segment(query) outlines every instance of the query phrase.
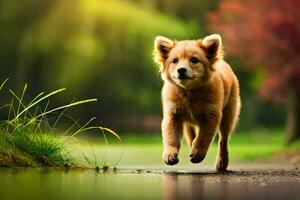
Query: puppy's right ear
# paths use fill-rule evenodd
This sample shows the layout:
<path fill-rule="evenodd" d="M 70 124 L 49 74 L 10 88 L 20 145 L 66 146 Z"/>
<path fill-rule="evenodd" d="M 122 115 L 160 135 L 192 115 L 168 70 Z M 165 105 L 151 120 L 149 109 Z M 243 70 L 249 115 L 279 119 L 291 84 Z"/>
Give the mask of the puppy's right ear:
<path fill-rule="evenodd" d="M 175 42 L 165 37 L 161 36 L 157 36 L 155 39 L 154 48 L 155 48 L 154 53 L 154 61 L 159 64 L 163 64 L 168 57 L 168 55 L 171 49 L 174 47 L 175 43 Z"/>

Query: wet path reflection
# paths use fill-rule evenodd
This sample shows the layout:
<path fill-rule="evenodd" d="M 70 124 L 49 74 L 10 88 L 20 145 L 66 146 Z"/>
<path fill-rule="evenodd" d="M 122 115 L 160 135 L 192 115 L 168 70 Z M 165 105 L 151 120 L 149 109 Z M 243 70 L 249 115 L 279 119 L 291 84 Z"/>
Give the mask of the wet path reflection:
<path fill-rule="evenodd" d="M 205 172 L 195 172 L 152 170 L 121 170 L 116 172 L 112 171 L 108 173 L 97 172 L 94 170 L 69 170 L 69 171 L 50 169 L 1 169 L 0 171 L 0 200 L 6 200 L 15 199 L 22 200 L 31 199 L 29 200 L 41 199 L 46 200 L 51 199 L 70 199 L 74 200 L 79 199 L 136 199 L 140 200 L 147 199 L 163 199 L 167 200 L 188 199 L 226 199 L 230 200 L 241 199 L 245 200 L 262 199 L 278 199 L 299 200 L 300 194 L 300 171 L 254 171 L 244 172 L 238 171 L 221 174 L 207 171 Z"/>
<path fill-rule="evenodd" d="M 276 171 L 258 172 L 252 171 L 254 172 L 230 172 L 222 174 L 214 173 L 173 174 L 163 176 L 163 182 L 164 200 L 190 199 L 226 199 L 230 200 L 241 199 L 245 200 L 262 199 L 300 199 L 300 177 L 299 172 Z"/>

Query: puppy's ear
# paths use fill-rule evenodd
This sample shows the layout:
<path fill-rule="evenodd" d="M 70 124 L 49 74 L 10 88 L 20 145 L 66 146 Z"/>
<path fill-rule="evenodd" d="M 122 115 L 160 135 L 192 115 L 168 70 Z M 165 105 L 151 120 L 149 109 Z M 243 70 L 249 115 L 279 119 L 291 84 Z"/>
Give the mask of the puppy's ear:
<path fill-rule="evenodd" d="M 168 57 L 168 55 L 170 51 L 175 45 L 175 41 L 173 41 L 165 37 L 161 36 L 157 36 L 155 39 L 154 46 L 154 61 L 159 64 L 163 64 Z"/>
<path fill-rule="evenodd" d="M 213 63 L 220 59 L 222 59 L 224 54 L 222 46 L 222 40 L 220 35 L 218 34 L 213 34 L 204 38 L 201 42 L 201 46 L 204 50 L 206 54 L 207 59 Z"/>

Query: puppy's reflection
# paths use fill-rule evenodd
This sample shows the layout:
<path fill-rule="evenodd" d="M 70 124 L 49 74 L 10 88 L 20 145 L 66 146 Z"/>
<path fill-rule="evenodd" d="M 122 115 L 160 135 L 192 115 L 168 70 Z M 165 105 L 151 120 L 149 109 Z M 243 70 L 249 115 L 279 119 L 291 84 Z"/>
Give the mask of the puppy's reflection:
<path fill-rule="evenodd" d="M 207 176 L 207 174 L 203 174 L 177 175 L 166 175 L 163 177 L 163 181 L 164 199 L 167 200 L 193 199 L 230 199 L 228 195 L 228 180 L 223 177 L 214 177 L 213 179 L 211 175 Z"/>
<path fill-rule="evenodd" d="M 163 179 L 163 183 L 164 197 L 165 200 L 170 200 L 191 199 L 203 199 L 204 192 L 203 190 L 204 184 L 201 178 L 194 179 L 192 175 L 165 175 Z"/>

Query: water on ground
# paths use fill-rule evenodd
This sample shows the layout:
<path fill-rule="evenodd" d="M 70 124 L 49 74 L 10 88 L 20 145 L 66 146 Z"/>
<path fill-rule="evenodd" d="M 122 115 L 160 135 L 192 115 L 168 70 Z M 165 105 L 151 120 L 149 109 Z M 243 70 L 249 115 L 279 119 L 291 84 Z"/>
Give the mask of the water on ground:
<path fill-rule="evenodd" d="M 238 165 L 231 167 L 231 171 L 224 173 L 216 173 L 213 169 L 205 168 L 200 170 L 195 168 L 145 167 L 122 167 L 115 169 L 111 169 L 107 172 L 92 170 L 71 170 L 49 169 L 0 168 L 0 199 L 5 200 L 30 200 L 41 199 L 45 200 L 70 199 L 84 199 L 88 200 L 95 199 L 179 199 L 226 199 L 230 200 L 241 199 L 280 199 L 299 200 L 300 194 L 300 171 L 292 166 L 280 165 Z"/>

